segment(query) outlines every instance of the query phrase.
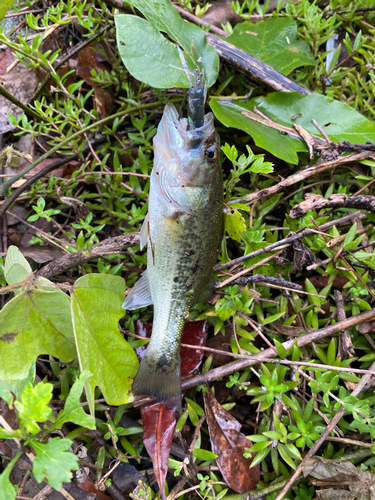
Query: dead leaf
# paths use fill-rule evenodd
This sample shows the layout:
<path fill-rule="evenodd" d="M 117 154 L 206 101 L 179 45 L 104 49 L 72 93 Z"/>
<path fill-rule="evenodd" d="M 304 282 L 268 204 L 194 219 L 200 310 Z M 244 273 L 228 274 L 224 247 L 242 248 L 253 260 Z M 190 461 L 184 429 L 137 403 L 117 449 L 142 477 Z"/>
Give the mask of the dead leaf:
<path fill-rule="evenodd" d="M 205 346 L 206 344 L 208 332 L 208 321 L 196 321 L 186 323 L 183 333 L 181 342 L 184 344 L 198 346 Z M 183 346 L 182 345 L 180 350 L 181 366 L 181 377 L 185 377 L 195 372 L 200 366 L 204 356 L 204 351 L 200 349 L 194 349 Z"/>
<path fill-rule="evenodd" d="M 113 98 L 111 94 L 108 90 L 103 88 L 93 80 L 91 72 L 94 68 L 97 72 L 101 69 L 108 72 L 109 66 L 107 60 L 100 51 L 95 49 L 93 45 L 83 48 L 78 55 L 78 60 L 77 75 L 80 77 L 89 85 L 94 89 L 95 97 L 95 104 L 100 118 L 105 118 L 111 110 L 113 103 Z M 102 49 L 101 44 L 96 47 Z"/>
<path fill-rule="evenodd" d="M 294 251 L 292 272 L 299 272 L 303 274 L 310 274 L 306 270 L 307 267 L 311 265 L 316 263 L 316 258 L 313 252 L 304 245 L 301 240 L 297 240 L 293 242 L 293 251 Z"/>
<path fill-rule="evenodd" d="M 302 333 L 311 333 L 316 330 L 313 329 L 301 327 L 289 326 L 284 326 L 279 323 L 279 322 L 275 321 L 272 325 L 275 330 L 280 334 L 297 337 L 298 336 Z"/>
<path fill-rule="evenodd" d="M 85 220 L 87 216 L 92 210 L 84 203 L 77 199 L 68 197 L 60 197 L 61 202 L 68 206 L 72 207 L 74 210 L 77 217 L 77 218 Z"/>
<path fill-rule="evenodd" d="M 58 259 L 65 255 L 64 252 L 58 250 L 54 248 L 49 248 L 45 246 L 41 247 L 41 246 L 34 245 L 27 248 L 19 247 L 19 249 L 24 256 L 33 260 L 39 264 L 44 264 Z"/>
<path fill-rule="evenodd" d="M 16 59 L 9 48 L 0 53 L 0 84 L 18 100 L 27 105 L 38 83 L 39 79 L 35 70 L 26 66 L 19 62 L 11 71 L 7 72 L 7 69 Z M 0 95 L 0 135 L 15 129 L 14 126 L 10 124 L 7 118 L 7 113 L 10 113 L 17 118 L 24 112 L 19 107 L 13 104 L 4 97 Z"/>
<path fill-rule="evenodd" d="M 318 498 L 325 500 L 340 500 L 344 499 L 357 500 L 373 500 L 375 497 L 375 476 L 369 472 L 357 471 L 356 467 L 350 462 L 337 463 L 321 457 L 314 457 L 309 459 L 302 466 L 302 470 L 304 477 L 311 476 L 322 482 L 314 482 L 314 486 L 334 486 L 331 488 L 317 491 Z"/>
<path fill-rule="evenodd" d="M 232 0 L 223 0 L 223 1 L 213 3 L 207 12 L 207 13 L 202 16 L 202 19 L 206 22 L 219 28 L 228 23 L 229 22 L 233 26 L 239 23 L 243 22 L 242 17 L 235 12 L 232 7 Z"/>
<path fill-rule="evenodd" d="M 152 460 L 155 474 L 163 500 L 165 500 L 164 483 L 168 469 L 168 464 L 169 454 L 177 421 L 177 413 L 159 402 L 154 404 L 142 407 L 141 412 L 144 431 L 144 444 Z"/>
<path fill-rule="evenodd" d="M 253 445 L 241 432 L 241 424 L 220 405 L 209 388 L 208 393 L 203 393 L 204 398 L 206 418 L 208 425 L 211 442 L 212 451 L 217 455 L 216 462 L 223 477 L 228 486 L 238 493 L 243 493 L 254 490 L 260 478 L 260 465 L 250 468 L 252 458 L 245 458 L 243 455 L 245 448 L 249 448 Z"/>
<path fill-rule="evenodd" d="M 110 499 L 112 498 L 107 495 L 96 489 L 94 484 L 92 480 L 89 476 L 87 476 L 84 482 L 76 484 L 79 488 L 87 493 L 93 493 L 95 494 L 97 499 L 100 500 L 112 500 Z"/>

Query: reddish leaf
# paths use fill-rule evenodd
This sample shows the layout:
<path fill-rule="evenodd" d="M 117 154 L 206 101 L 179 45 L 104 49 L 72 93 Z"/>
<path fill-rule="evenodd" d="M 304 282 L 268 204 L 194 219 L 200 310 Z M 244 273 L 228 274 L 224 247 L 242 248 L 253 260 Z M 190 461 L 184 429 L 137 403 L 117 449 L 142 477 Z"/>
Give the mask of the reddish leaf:
<path fill-rule="evenodd" d="M 103 48 L 100 44 L 95 47 L 93 46 L 87 46 L 80 51 L 78 55 L 78 60 L 77 75 L 81 78 L 94 89 L 95 98 L 94 100 L 96 108 L 100 117 L 105 118 L 112 107 L 113 103 L 113 98 L 110 92 L 99 85 L 94 80 L 91 72 L 94 68 L 97 72 L 100 70 L 108 71 L 110 67 L 108 60 L 103 54 Z"/>
<path fill-rule="evenodd" d="M 182 337 L 182 343 L 185 344 L 197 346 L 205 346 L 208 333 L 208 321 L 197 321 L 186 323 Z M 204 351 L 199 349 L 193 349 L 188 347 L 182 346 L 180 350 L 181 364 L 181 376 L 184 377 L 193 373 L 198 369 L 203 359 Z"/>
<path fill-rule="evenodd" d="M 92 480 L 88 475 L 83 483 L 78 483 L 77 486 L 82 490 L 88 493 L 95 493 L 97 499 L 100 500 L 112 500 L 110 499 L 112 498 L 107 495 L 96 489 L 94 484 Z"/>
<path fill-rule="evenodd" d="M 160 490 L 162 498 L 165 500 L 164 483 L 168 469 L 168 465 L 169 453 L 171 446 L 177 421 L 177 413 L 159 402 L 154 404 L 145 406 L 141 408 L 141 412 L 144 430 L 144 444 L 152 460 L 154 471 Z"/>
<path fill-rule="evenodd" d="M 182 343 L 185 344 L 197 346 L 205 346 L 208 333 L 208 321 L 197 321 L 186 323 L 182 337 Z M 182 346 L 180 350 L 181 364 L 181 376 L 185 377 L 196 371 L 199 367 L 202 361 L 204 355 L 204 351 L 199 349 L 193 349 L 188 347 Z M 152 329 L 152 325 L 139 319 L 136 324 L 136 331 L 137 335 L 147 338 L 151 338 Z M 146 351 L 148 343 L 134 350 L 141 361 Z"/>
<path fill-rule="evenodd" d="M 217 455 L 216 462 L 224 479 L 230 488 L 239 493 L 243 493 L 254 490 L 260 478 L 260 465 L 250 468 L 251 458 L 246 459 L 243 455 L 245 448 L 249 448 L 253 445 L 240 431 L 241 427 L 240 423 L 221 406 L 215 398 L 209 388 L 208 393 L 203 393 L 204 397 L 206 418 L 208 425 L 212 450 Z"/>

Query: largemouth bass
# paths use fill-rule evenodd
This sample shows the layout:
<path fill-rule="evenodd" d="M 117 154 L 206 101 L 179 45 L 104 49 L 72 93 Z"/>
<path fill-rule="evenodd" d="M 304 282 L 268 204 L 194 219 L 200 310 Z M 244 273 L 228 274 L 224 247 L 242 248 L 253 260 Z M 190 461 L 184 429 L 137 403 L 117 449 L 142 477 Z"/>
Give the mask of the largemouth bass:
<path fill-rule="evenodd" d="M 176 108 L 170 103 L 166 105 L 154 142 L 154 165 L 151 176 L 148 213 L 141 230 L 141 248 L 147 243 L 147 269 L 126 298 L 123 307 L 131 311 L 154 303 L 154 316 L 152 336 L 133 383 L 133 394 L 140 396 L 148 396 L 178 411 L 181 407 L 180 341 L 186 319 L 193 304 L 201 301 L 209 283 L 222 235 L 223 217 L 223 192 L 219 137 L 215 130 L 212 113 L 204 114 L 204 101 L 202 113 L 198 110 L 191 120 L 179 119 Z"/>

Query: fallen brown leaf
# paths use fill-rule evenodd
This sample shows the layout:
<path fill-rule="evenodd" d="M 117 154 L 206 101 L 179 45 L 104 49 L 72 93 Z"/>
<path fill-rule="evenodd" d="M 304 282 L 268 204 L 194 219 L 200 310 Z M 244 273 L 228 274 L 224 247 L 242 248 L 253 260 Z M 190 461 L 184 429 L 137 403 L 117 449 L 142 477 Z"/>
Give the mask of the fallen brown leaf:
<path fill-rule="evenodd" d="M 204 393 L 205 412 L 209 430 L 212 451 L 217 455 L 216 462 L 225 481 L 230 488 L 239 493 L 244 493 L 254 489 L 259 481 L 260 477 L 260 465 L 250 468 L 252 458 L 245 458 L 244 455 L 245 448 L 249 448 L 253 445 L 241 432 L 241 424 L 220 405 L 209 388 L 208 393 Z"/>

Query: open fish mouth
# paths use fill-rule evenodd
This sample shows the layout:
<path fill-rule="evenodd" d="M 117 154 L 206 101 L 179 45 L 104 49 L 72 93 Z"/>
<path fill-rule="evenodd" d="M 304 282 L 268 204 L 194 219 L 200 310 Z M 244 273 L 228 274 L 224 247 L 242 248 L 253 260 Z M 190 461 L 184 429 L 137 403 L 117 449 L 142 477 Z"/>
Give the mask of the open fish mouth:
<path fill-rule="evenodd" d="M 205 139 L 215 133 L 214 122 L 214 117 L 212 112 L 205 114 L 203 118 L 203 124 L 200 128 L 189 129 L 189 122 L 188 118 L 179 119 L 179 115 L 177 110 L 173 104 L 168 103 L 165 108 L 163 116 L 158 128 L 158 133 L 156 137 L 160 138 L 160 144 L 168 145 L 171 148 L 176 151 L 181 151 L 189 149 L 197 149 Z"/>

